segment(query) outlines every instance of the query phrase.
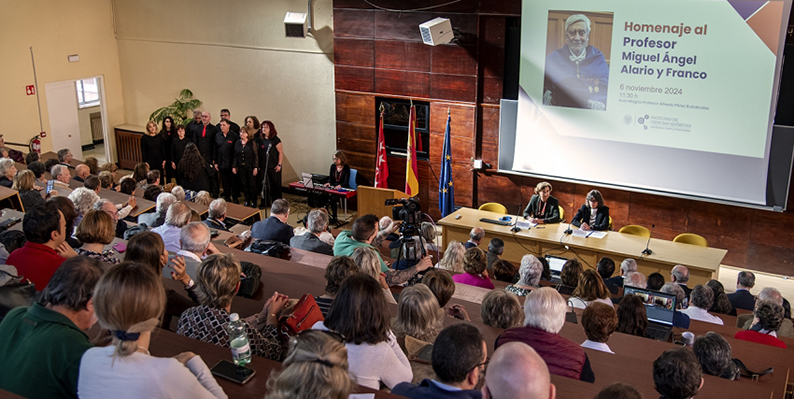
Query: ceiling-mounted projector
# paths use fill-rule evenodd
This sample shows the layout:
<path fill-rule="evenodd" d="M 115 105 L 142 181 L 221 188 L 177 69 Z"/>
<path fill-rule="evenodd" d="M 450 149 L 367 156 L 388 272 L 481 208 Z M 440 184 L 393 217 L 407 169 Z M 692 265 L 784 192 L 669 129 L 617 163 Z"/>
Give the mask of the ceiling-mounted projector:
<path fill-rule="evenodd" d="M 307 21 L 307 13 L 301 13 L 287 12 L 284 21 L 286 37 L 306 38 L 308 30 Z"/>
<path fill-rule="evenodd" d="M 423 23 L 419 25 L 421 35 L 424 43 L 433 46 L 449 43 L 454 37 L 454 35 L 450 20 L 446 18 L 439 17 Z"/>

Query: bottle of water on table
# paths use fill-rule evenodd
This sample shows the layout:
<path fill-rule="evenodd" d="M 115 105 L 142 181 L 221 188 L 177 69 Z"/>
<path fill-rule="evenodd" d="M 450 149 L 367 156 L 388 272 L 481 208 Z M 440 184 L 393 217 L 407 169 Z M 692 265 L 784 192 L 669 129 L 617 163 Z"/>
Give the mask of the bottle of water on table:
<path fill-rule="evenodd" d="M 234 364 L 238 366 L 244 366 L 251 362 L 251 353 L 248 338 L 245 329 L 245 324 L 239 317 L 237 313 L 230 314 L 230 322 L 228 326 L 229 342 L 232 354 Z"/>

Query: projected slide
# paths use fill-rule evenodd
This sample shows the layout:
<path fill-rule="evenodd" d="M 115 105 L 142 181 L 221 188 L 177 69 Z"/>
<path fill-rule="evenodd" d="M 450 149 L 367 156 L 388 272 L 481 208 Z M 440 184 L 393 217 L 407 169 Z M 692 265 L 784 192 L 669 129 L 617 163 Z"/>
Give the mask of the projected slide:
<path fill-rule="evenodd" d="M 522 9 L 519 113 L 512 170 L 760 203 L 764 201 L 767 162 L 776 94 L 782 31 L 791 4 L 780 1 L 685 0 L 641 1 L 524 0 Z M 705 179 L 710 167 L 701 168 L 707 158 L 713 166 L 715 158 L 747 169 L 731 176 L 758 180 L 752 194 L 731 194 L 724 192 L 703 192 L 696 180 L 691 186 L 679 183 L 682 169 Z M 592 154 L 596 150 L 603 150 L 602 156 L 637 156 L 645 163 L 664 159 L 668 165 L 643 165 L 633 172 L 620 169 L 626 163 L 613 165 Z M 532 151 L 522 151 L 540 145 L 567 150 L 566 162 Z M 681 163 L 684 168 L 677 170 L 668 163 Z M 586 153 L 586 161 L 576 161 Z"/>

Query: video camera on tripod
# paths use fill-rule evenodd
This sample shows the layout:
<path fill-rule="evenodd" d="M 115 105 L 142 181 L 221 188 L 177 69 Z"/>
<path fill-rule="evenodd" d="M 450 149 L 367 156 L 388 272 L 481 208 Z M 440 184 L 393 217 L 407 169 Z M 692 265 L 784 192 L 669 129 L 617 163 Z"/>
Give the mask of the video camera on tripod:
<path fill-rule="evenodd" d="M 421 206 L 417 197 L 410 198 L 396 199 L 387 199 L 384 205 L 393 205 L 392 212 L 392 217 L 395 221 L 400 220 L 402 223 L 399 229 L 399 250 L 396 262 L 399 264 L 400 260 L 406 260 L 406 267 L 410 267 L 426 256 L 425 241 L 420 233 L 422 217 Z"/>

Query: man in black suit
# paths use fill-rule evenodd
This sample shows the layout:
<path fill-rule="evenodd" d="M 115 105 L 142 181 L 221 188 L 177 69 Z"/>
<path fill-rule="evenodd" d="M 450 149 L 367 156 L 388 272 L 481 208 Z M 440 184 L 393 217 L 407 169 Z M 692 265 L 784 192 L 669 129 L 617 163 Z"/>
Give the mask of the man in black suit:
<path fill-rule="evenodd" d="M 464 248 L 468 250 L 468 249 L 478 247 L 485 235 L 485 231 L 479 227 L 474 227 L 470 232 L 470 240 L 464 243 Z"/>
<path fill-rule="evenodd" d="M 264 220 L 254 223 L 251 229 L 253 239 L 258 240 L 274 240 L 289 245 L 291 238 L 294 236 L 293 229 L 287 222 L 290 210 L 288 202 L 283 199 L 277 199 L 271 206 L 271 216 Z"/>
<path fill-rule="evenodd" d="M 194 138 L 196 130 L 200 131 L 203 125 L 201 120 L 202 112 L 198 109 L 193 109 L 193 119 L 188 122 L 186 126 L 186 136 L 191 140 Z"/>
<path fill-rule="evenodd" d="M 738 275 L 736 289 L 736 291 L 727 295 L 732 305 L 737 309 L 754 310 L 755 304 L 755 298 L 749 291 L 754 287 L 755 281 L 755 277 L 753 273 L 748 271 L 741 271 Z"/>
<path fill-rule="evenodd" d="M 308 231 L 303 235 L 292 237 L 289 242 L 291 247 L 302 249 L 307 251 L 319 253 L 333 256 L 333 247 L 319 239 L 320 235 L 326 230 L 328 223 L 328 215 L 324 210 L 318 209 L 314 209 L 307 215 L 307 227 Z"/>
<path fill-rule="evenodd" d="M 208 218 L 204 222 L 209 228 L 219 230 L 225 231 L 229 231 L 224 222 L 226 217 L 227 209 L 227 204 L 225 200 L 221 198 L 212 201 L 209 206 L 208 211 Z"/>
<path fill-rule="evenodd" d="M 676 265 L 671 271 L 671 282 L 673 282 L 680 285 L 682 289 L 683 289 L 687 299 L 688 299 L 692 290 L 686 286 L 689 278 L 689 273 L 688 268 L 682 265 Z"/>
<path fill-rule="evenodd" d="M 618 293 L 619 287 L 623 285 L 622 276 L 611 277 L 613 276 L 615 269 L 615 263 L 610 257 L 602 257 L 598 262 L 596 266 L 597 271 L 603 280 L 605 285 L 613 295 Z"/>
<path fill-rule="evenodd" d="M 200 153 L 206 162 L 213 163 L 215 160 L 215 147 L 216 149 L 215 137 L 217 130 L 216 126 L 211 124 L 211 116 L 209 112 L 203 112 L 201 115 L 201 120 L 202 124 L 194 129 L 192 140 L 196 145 Z M 216 177 L 210 177 L 210 193 L 212 197 L 217 198 L 219 190 L 218 182 Z"/>
<path fill-rule="evenodd" d="M 230 120 L 230 111 L 225 108 L 220 110 L 220 116 L 222 120 L 224 119 L 228 121 L 230 126 L 230 131 L 234 132 L 235 134 L 239 136 L 240 130 L 240 126 L 236 123 Z"/>

